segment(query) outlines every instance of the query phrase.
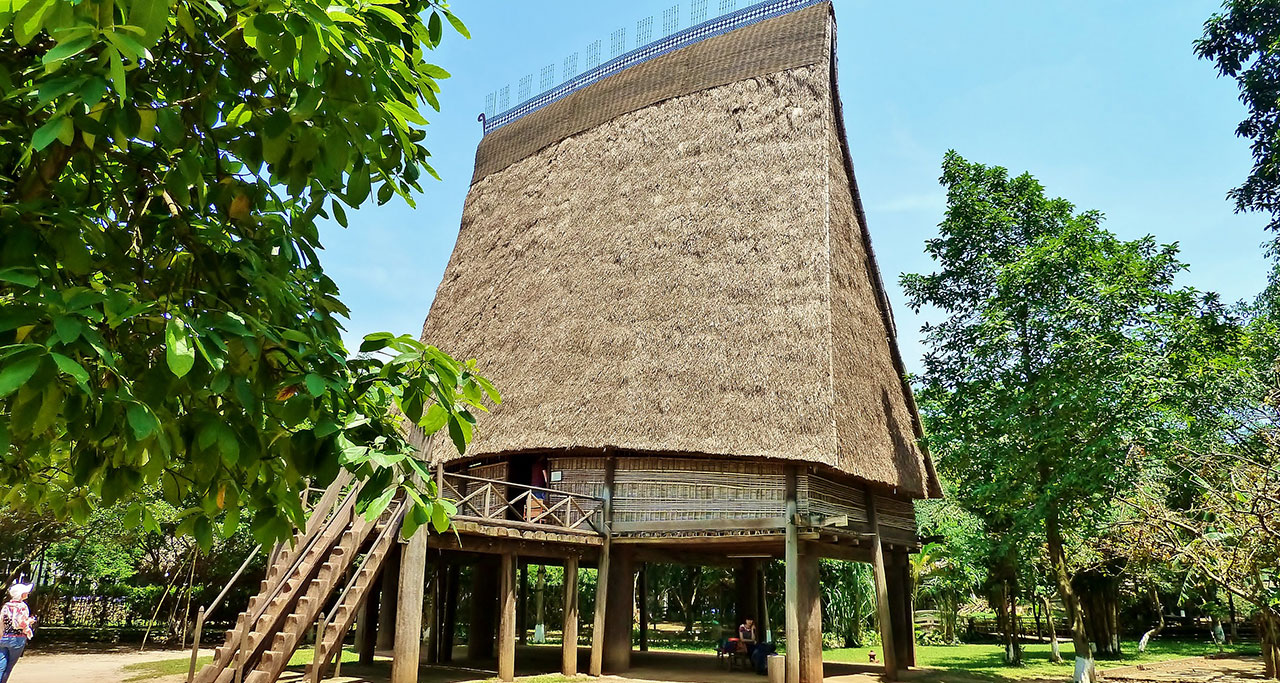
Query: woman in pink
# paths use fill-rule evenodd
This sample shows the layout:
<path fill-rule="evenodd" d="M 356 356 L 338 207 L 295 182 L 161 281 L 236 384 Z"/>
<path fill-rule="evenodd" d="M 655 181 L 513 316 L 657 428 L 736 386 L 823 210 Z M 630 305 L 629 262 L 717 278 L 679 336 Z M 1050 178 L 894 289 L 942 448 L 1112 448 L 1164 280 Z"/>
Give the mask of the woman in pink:
<path fill-rule="evenodd" d="M 33 637 L 33 629 L 35 618 L 30 615 L 29 609 L 25 602 L 32 588 L 32 584 L 15 583 L 9 590 L 10 600 L 0 608 L 0 683 L 7 683 L 13 669 L 24 650 L 29 639 Z"/>

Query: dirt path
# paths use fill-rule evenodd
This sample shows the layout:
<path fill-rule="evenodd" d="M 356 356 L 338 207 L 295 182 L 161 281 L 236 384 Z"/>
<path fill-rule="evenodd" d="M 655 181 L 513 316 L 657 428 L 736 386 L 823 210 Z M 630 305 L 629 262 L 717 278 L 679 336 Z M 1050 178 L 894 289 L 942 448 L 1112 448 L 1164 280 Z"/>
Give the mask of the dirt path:
<path fill-rule="evenodd" d="M 129 676 L 122 668 L 134 663 L 180 658 L 189 652 L 172 650 L 150 650 L 139 653 L 136 648 L 120 648 L 73 652 L 34 652 L 24 655 L 18 662 L 9 683 L 121 683 Z"/>

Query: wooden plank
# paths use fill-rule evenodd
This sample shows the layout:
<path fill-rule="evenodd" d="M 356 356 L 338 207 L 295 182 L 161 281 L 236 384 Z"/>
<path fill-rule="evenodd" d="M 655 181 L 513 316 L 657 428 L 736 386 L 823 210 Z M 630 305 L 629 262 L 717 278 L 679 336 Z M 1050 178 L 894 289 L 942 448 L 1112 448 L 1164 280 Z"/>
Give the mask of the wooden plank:
<path fill-rule="evenodd" d="M 746 530 L 769 529 L 783 529 L 786 525 L 786 518 L 778 516 L 772 517 L 732 519 L 734 518 L 711 518 L 691 520 L 676 520 L 629 522 L 618 522 L 612 525 L 615 533 L 636 533 L 656 531 Z"/>
<path fill-rule="evenodd" d="M 612 540 L 615 545 L 653 545 L 676 546 L 684 545 L 701 548 L 711 545 L 741 545 L 756 549 L 771 543 L 781 546 L 785 541 L 785 532 L 783 533 L 726 535 L 705 535 L 681 537 L 666 536 L 646 537 L 619 537 Z M 813 534 L 815 541 L 817 535 Z"/>
<path fill-rule="evenodd" d="M 604 520 L 606 534 L 604 544 L 599 554 L 596 598 L 592 637 L 592 643 L 589 674 L 593 676 L 601 676 L 603 671 L 604 637 L 606 618 L 606 607 L 608 591 L 609 565 L 611 550 L 612 497 L 615 466 L 615 459 L 611 456 L 606 464 L 605 481 L 603 492 Z"/>
<path fill-rule="evenodd" d="M 395 625 L 395 654 L 392 665 L 391 683 L 417 683 L 419 669 L 425 580 L 428 557 L 428 530 L 422 527 L 402 548 L 398 602 Z"/>
<path fill-rule="evenodd" d="M 578 558 L 575 556 L 566 558 L 564 569 L 564 591 L 562 661 L 562 673 L 568 677 L 576 676 L 577 672 L 578 657 L 577 646 L 578 641 L 579 597 L 578 572 Z"/>
<path fill-rule="evenodd" d="M 884 662 L 885 678 L 890 681 L 897 680 L 898 667 L 897 660 L 897 651 L 894 644 L 894 633 L 892 612 L 888 591 L 884 552 L 881 541 L 874 498 L 868 490 L 867 495 L 868 504 L 867 509 L 868 517 L 873 535 L 872 560 L 879 624 L 882 643 L 882 658 Z"/>
<path fill-rule="evenodd" d="M 787 471 L 785 570 L 785 633 L 788 649 L 786 657 L 786 683 L 801 683 L 801 663 L 799 653 L 800 628 L 799 605 L 799 541 L 795 520 L 797 509 L 797 471 L 792 465 Z"/>
<path fill-rule="evenodd" d="M 503 681 L 514 681 L 517 613 L 517 587 L 516 556 L 510 552 L 501 556 L 500 565 L 498 651 L 498 678 Z"/>

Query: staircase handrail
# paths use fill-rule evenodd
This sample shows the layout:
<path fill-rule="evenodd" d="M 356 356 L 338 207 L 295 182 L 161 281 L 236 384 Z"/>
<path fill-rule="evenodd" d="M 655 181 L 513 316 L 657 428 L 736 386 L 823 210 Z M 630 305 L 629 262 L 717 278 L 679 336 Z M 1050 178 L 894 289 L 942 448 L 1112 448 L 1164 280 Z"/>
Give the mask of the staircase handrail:
<path fill-rule="evenodd" d="M 358 581 L 363 570 L 373 554 L 372 551 L 364 555 L 359 564 L 352 573 L 352 577 L 348 582 L 334 603 L 328 614 L 321 614 L 318 624 L 315 647 L 313 655 L 313 682 L 318 683 L 321 679 L 320 673 L 328 664 L 328 660 L 332 653 L 326 653 L 320 662 L 324 636 L 330 620 L 341 606 L 349 593 Z M 396 504 L 397 506 L 387 524 L 374 541 L 370 548 L 377 548 L 386 538 L 387 534 L 396 532 L 400 527 L 400 522 L 403 518 L 407 510 L 407 498 L 402 498 Z M 341 652 L 341 640 L 337 643 L 339 652 Z"/>

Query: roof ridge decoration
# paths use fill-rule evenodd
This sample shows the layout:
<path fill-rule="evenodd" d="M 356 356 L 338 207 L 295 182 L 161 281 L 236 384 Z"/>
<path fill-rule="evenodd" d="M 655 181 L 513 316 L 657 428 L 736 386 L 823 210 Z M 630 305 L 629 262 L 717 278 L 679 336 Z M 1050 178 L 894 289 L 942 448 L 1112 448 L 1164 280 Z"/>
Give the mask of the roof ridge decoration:
<path fill-rule="evenodd" d="M 731 31 L 817 4 L 827 0 L 766 0 L 759 3 L 740 9 L 671 34 L 613 58 L 608 61 L 499 113 L 488 115 L 482 112 L 478 118 L 486 135 L 594 83 L 632 67 L 676 50 Z M 488 105 L 496 100 L 491 93 Z M 509 91 L 509 86 L 504 86 L 503 90 Z M 577 59 L 573 59 L 575 69 Z"/>

